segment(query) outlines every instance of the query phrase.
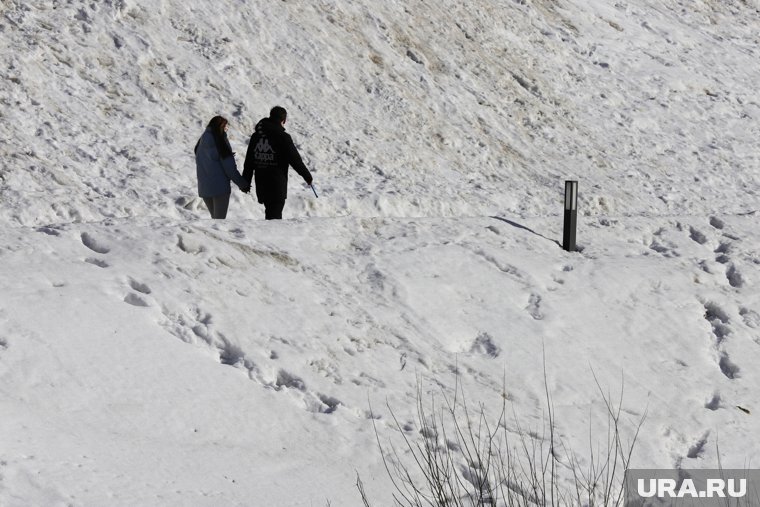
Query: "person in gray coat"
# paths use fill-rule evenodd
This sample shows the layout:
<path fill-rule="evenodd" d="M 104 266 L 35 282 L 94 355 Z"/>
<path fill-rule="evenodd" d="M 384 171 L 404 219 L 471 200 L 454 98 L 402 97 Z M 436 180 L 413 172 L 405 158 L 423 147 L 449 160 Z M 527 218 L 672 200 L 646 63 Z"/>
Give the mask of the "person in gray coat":
<path fill-rule="evenodd" d="M 234 182 L 244 193 L 250 192 L 251 187 L 249 183 L 243 179 L 237 168 L 234 156 L 227 135 L 228 121 L 221 116 L 215 116 L 211 120 L 195 147 L 195 153 L 199 195 L 204 201 L 213 219 L 222 219 L 226 218 L 231 192 L 230 180 Z"/>

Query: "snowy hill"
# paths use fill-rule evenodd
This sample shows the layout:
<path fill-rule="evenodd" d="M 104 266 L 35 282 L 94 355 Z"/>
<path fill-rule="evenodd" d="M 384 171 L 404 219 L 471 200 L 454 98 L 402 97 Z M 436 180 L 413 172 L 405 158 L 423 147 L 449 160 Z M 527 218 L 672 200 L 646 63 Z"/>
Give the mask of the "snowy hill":
<path fill-rule="evenodd" d="M 389 481 L 374 437 L 397 438 L 391 409 L 410 438 L 420 438 L 415 397 L 449 392 L 458 381 L 474 405 L 498 408 L 504 395 L 522 426 L 540 434 L 546 417 L 543 354 L 560 437 L 584 459 L 590 431 L 604 430 L 605 414 L 594 377 L 613 394 L 622 389 L 626 431 L 648 413 L 633 459 L 640 468 L 708 468 L 722 465 L 743 468 L 760 452 L 757 425 L 760 352 L 760 267 L 758 105 L 760 6 L 757 1 L 587 1 L 368 2 L 362 1 L 202 2 L 115 0 L 80 2 L 9 0 L 0 4 L 0 268 L 4 287 L 0 313 L 0 505 L 358 505 L 357 470 L 377 505 L 390 504 Z M 315 177 L 319 200 L 293 177 L 282 223 L 263 222 L 263 210 L 248 196 L 234 191 L 227 222 L 211 222 L 196 194 L 192 147 L 211 115 L 226 115 L 239 164 L 254 124 L 276 103 L 289 109 L 288 128 Z M 567 177 L 580 180 L 580 253 L 561 251 L 561 188 Z"/>
<path fill-rule="evenodd" d="M 629 215 L 751 212 L 745 203 L 756 201 L 758 110 L 756 80 L 758 3 L 754 2 L 620 2 L 481 2 L 465 7 L 456 2 L 283 2 L 229 3 L 119 0 L 112 2 L 5 2 L 2 7 L 3 157 L 5 161 L 3 203 L 15 211 L 3 219 L 12 224 L 32 225 L 59 221 L 140 216 L 143 202 L 155 215 L 190 218 L 183 208 L 194 194 L 191 148 L 209 117 L 221 112 L 233 120 L 231 139 L 236 150 L 242 151 L 256 121 L 277 103 L 291 110 L 290 128 L 315 171 L 326 198 L 313 208 L 305 194 L 292 199 L 288 208 L 298 216 L 442 216 L 480 215 L 509 212 L 538 217 L 555 210 L 558 184 L 566 177 L 580 178 L 585 212 Z M 259 215 L 234 207 L 242 219 Z"/>

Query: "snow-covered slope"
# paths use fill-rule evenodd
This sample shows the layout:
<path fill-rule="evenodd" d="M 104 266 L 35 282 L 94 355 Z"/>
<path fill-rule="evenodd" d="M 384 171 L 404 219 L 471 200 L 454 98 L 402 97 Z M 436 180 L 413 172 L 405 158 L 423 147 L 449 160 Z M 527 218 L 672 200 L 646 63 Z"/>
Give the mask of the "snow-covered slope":
<path fill-rule="evenodd" d="M 648 413 L 634 460 L 639 467 L 716 467 L 718 440 L 724 467 L 745 467 L 760 450 L 757 427 L 760 349 L 760 228 L 758 224 L 758 106 L 760 7 L 756 1 L 602 1 L 350 2 L 345 0 L 261 2 L 102 1 L 7 1 L 0 4 L 0 280 L 0 505 L 357 505 L 356 470 L 378 504 L 389 503 L 388 482 L 374 436 L 397 438 L 389 409 L 417 439 L 416 395 L 450 391 L 457 380 L 474 404 L 498 407 L 505 395 L 521 425 L 540 432 L 545 420 L 543 354 L 560 436 L 584 459 L 590 430 L 604 429 L 605 411 L 594 378 L 613 393 L 623 385 L 626 430 Z M 319 200 L 293 177 L 283 222 L 269 224 L 252 198 L 235 191 L 228 221 L 212 223 L 196 194 L 192 147 L 211 115 L 230 117 L 232 146 L 241 155 L 255 122 L 277 103 L 289 109 L 288 127 L 315 177 Z M 577 177 L 581 188 L 580 254 L 560 250 L 562 180 Z"/>
<path fill-rule="evenodd" d="M 744 1 L 524 2 L 484 0 L 465 5 L 460 2 L 207 2 L 151 1 L 61 2 L 9 0 L 0 7 L 2 30 L 3 203 L 13 205 L 4 221 L 22 225 L 140 215 L 144 204 L 157 216 L 183 217 L 194 194 L 192 147 L 209 117 L 221 112 L 233 121 L 232 144 L 241 153 L 256 121 L 276 103 L 290 109 L 290 129 L 316 173 L 324 199 L 316 205 L 298 190 L 289 203 L 290 216 L 453 216 L 517 212 L 537 217 L 555 211 L 559 184 L 566 177 L 580 178 L 585 212 L 621 215 L 744 212 L 756 201 L 758 117 L 757 84 L 758 4 Z M 235 207 L 236 217 L 258 216 L 257 209 Z"/>

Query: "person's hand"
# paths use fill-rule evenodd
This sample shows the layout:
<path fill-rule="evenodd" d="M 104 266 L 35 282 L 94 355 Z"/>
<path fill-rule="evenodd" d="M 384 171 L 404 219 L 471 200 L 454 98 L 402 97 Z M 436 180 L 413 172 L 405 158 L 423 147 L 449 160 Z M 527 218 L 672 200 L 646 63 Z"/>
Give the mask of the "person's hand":
<path fill-rule="evenodd" d="M 308 184 L 309 186 L 313 192 L 316 198 L 317 197 L 318 197 L 316 190 L 313 185 L 313 179 L 308 182 Z"/>

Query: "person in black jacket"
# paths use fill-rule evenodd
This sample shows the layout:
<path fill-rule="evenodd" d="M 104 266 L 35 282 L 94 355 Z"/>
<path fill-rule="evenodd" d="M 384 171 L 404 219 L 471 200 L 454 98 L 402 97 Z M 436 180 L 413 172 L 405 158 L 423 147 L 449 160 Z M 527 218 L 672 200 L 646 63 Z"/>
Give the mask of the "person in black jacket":
<path fill-rule="evenodd" d="M 284 126 L 287 116 L 286 109 L 276 106 L 270 110 L 270 116 L 259 121 L 250 140 L 244 164 L 243 178 L 250 183 L 254 179 L 258 202 L 265 205 L 265 219 L 281 219 L 287 193 L 288 169 L 291 165 L 302 178 L 311 186 L 313 180 L 311 174 L 304 164 L 289 134 L 285 132 Z"/>

